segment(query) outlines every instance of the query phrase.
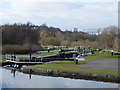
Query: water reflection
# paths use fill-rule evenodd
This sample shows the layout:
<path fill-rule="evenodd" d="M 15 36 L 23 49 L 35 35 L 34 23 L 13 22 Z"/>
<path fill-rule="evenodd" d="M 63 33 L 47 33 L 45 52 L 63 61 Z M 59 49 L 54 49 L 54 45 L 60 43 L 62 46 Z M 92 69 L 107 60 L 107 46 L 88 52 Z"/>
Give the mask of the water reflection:
<path fill-rule="evenodd" d="M 31 79 L 31 74 L 29 74 L 29 79 Z"/>
<path fill-rule="evenodd" d="M 2 79 L 3 83 L 2 81 L 2 87 L 5 88 L 118 88 L 118 84 L 112 83 L 108 83 L 100 82 L 85 80 L 77 79 L 73 79 L 58 77 L 43 76 L 33 75 L 31 77 L 31 73 L 29 74 L 24 74 L 20 72 L 13 70 L 2 69 L 2 75 L 3 75 Z"/>
<path fill-rule="evenodd" d="M 15 76 L 16 72 L 15 74 L 16 70 L 15 69 L 11 69 L 11 73 L 13 74 L 13 78 L 15 78 L 16 74 Z M 29 75 L 29 79 L 31 79 L 31 72 L 32 70 L 30 68 L 30 73 L 27 75 Z"/>
<path fill-rule="evenodd" d="M 15 69 L 11 69 L 11 73 L 13 73 L 13 77 L 14 79 L 15 75 L 16 70 Z"/>

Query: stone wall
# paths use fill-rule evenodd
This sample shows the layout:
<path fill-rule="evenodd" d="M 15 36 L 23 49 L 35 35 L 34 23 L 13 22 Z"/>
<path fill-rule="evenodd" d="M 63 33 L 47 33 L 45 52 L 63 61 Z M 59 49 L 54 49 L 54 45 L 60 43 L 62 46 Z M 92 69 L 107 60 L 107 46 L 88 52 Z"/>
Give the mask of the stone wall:
<path fill-rule="evenodd" d="M 55 70 L 42 69 L 38 68 L 28 68 L 24 67 L 23 69 L 22 67 L 22 72 L 29 74 L 34 74 L 41 75 L 50 76 L 63 77 L 67 78 L 80 79 L 93 80 L 98 81 L 111 82 L 120 83 L 119 79 L 120 81 L 120 77 L 118 76 L 107 75 L 95 74 L 90 73 L 76 72 L 67 71 Z"/>

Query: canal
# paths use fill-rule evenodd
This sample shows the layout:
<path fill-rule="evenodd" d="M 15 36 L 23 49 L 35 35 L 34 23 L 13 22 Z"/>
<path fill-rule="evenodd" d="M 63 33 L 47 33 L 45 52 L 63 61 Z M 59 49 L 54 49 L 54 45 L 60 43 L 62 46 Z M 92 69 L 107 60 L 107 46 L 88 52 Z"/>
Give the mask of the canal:
<path fill-rule="evenodd" d="M 25 74 L 21 72 L 16 71 L 14 72 L 13 72 L 10 70 L 3 68 L 0 67 L 0 80 L 3 82 L 0 82 L 0 88 L 118 88 L 118 84 L 114 83 L 103 82 L 95 81 L 86 80 L 80 79 L 74 79 L 59 77 L 43 76 L 37 75 L 33 75 Z"/>

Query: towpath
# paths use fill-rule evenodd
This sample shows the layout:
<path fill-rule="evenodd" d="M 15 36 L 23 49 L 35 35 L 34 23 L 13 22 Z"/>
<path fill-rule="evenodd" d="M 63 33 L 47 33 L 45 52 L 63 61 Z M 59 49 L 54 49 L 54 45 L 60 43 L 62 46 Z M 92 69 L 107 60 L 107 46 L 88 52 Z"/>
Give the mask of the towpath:
<path fill-rule="evenodd" d="M 88 61 L 87 64 L 82 65 L 78 65 L 79 67 L 84 68 L 93 69 L 106 70 L 114 71 L 118 71 L 118 59 L 99 59 L 101 60 Z"/>

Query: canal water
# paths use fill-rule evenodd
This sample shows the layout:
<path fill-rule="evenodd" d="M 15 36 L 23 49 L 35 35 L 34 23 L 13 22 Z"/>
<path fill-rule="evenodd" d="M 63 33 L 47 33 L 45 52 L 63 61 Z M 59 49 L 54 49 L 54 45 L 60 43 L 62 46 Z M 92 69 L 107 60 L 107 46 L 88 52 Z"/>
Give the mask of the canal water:
<path fill-rule="evenodd" d="M 95 81 L 86 80 L 78 79 L 74 79 L 59 77 L 43 76 L 37 75 L 33 75 L 25 74 L 21 72 L 16 71 L 14 72 L 13 72 L 10 70 L 3 68 L 0 67 L 0 80 L 3 82 L 0 82 L 0 88 L 118 88 L 118 84 L 114 83 L 101 82 Z"/>

